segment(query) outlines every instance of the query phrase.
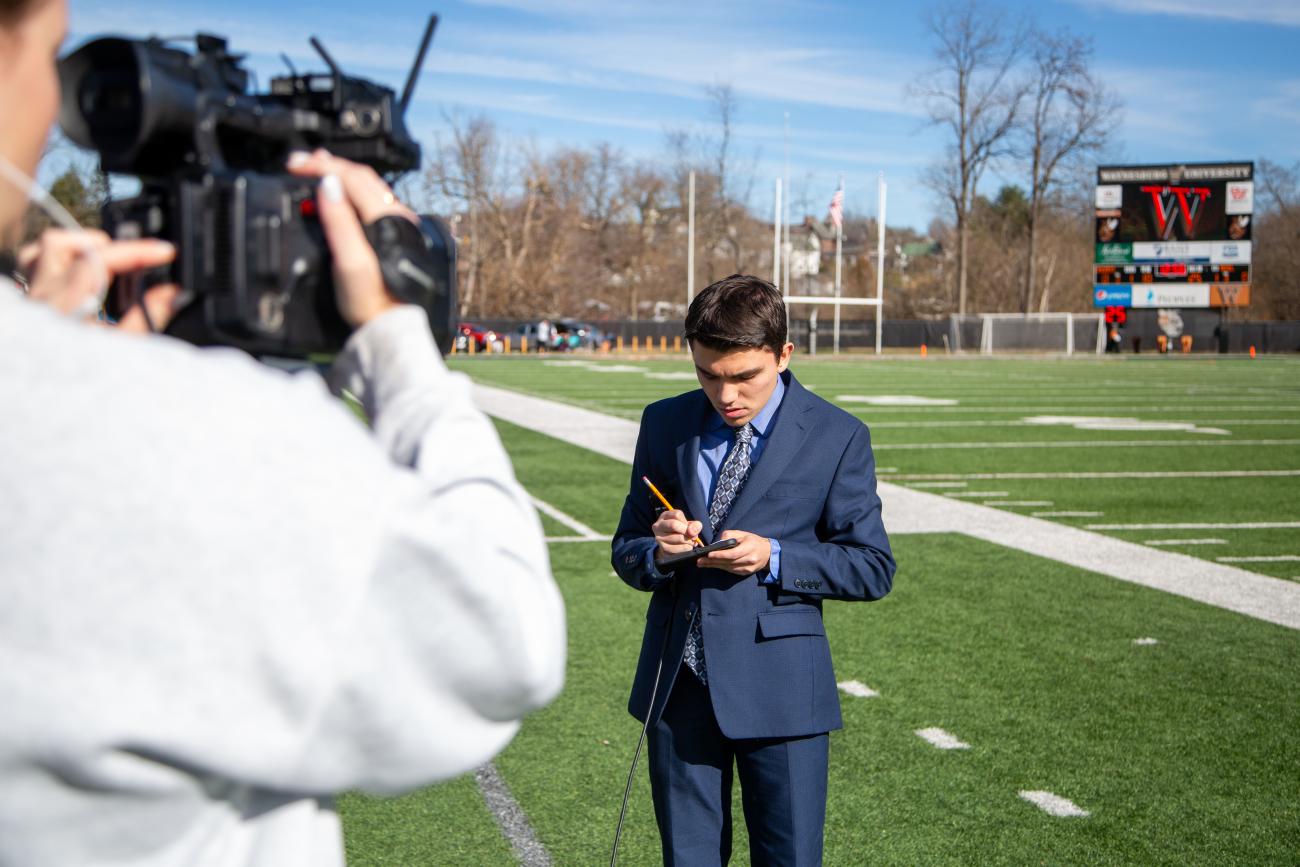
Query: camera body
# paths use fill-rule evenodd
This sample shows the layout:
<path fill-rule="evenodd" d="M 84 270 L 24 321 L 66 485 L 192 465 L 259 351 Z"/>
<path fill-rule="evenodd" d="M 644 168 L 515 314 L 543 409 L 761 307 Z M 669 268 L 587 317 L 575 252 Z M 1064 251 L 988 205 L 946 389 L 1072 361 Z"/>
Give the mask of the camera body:
<path fill-rule="evenodd" d="M 174 280 L 184 289 L 184 305 L 167 328 L 169 333 L 198 344 L 232 345 L 256 354 L 298 358 L 338 351 L 350 331 L 335 305 L 331 258 L 316 211 L 316 181 L 287 174 L 284 166 L 290 151 L 324 147 L 339 156 L 370 166 L 391 182 L 418 165 L 421 151 L 404 124 L 405 111 L 437 18 L 429 24 L 401 101 L 390 88 L 343 74 L 316 39 L 311 41 L 331 70 L 329 74 L 292 74 L 272 79 L 269 93 L 249 94 L 249 74 L 221 37 L 199 34 L 193 54 L 154 39 L 103 38 L 88 43 L 59 62 L 63 88 L 62 126 L 71 139 L 98 152 L 105 171 L 138 176 L 142 189 L 136 197 L 108 202 L 104 208 L 105 228 L 117 238 L 163 237 L 178 246 L 177 261 L 161 279 Z M 402 301 L 423 307 L 442 351 L 450 347 L 455 313 L 455 241 L 444 222 L 426 215 L 416 232 L 387 233 L 388 243 L 375 245 L 389 290 Z M 120 282 L 109 297 L 110 315 L 133 302 L 132 287 Z"/>

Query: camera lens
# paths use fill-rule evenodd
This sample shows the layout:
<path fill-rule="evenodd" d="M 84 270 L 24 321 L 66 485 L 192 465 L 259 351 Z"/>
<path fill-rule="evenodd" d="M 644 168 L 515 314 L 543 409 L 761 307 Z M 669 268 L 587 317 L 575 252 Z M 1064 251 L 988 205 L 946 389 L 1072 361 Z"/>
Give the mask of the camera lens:
<path fill-rule="evenodd" d="M 78 104 L 85 119 L 96 148 L 104 151 L 117 152 L 133 145 L 140 124 L 141 100 L 138 83 L 131 70 L 113 69 L 95 70 L 83 78 L 78 95 Z"/>

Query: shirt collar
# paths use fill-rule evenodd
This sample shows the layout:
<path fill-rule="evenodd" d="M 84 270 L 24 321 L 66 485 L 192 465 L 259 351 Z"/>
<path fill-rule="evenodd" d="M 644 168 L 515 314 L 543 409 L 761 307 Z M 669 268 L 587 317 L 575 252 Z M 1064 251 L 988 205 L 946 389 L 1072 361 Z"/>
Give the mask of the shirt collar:
<path fill-rule="evenodd" d="M 769 435 L 776 414 L 783 400 L 786 390 L 783 376 L 779 374 L 776 385 L 771 396 L 760 412 L 750 422 L 754 429 L 757 436 L 764 437 Z M 706 430 L 710 433 L 717 433 L 727 426 L 725 421 L 716 411 L 712 414 L 713 420 Z"/>

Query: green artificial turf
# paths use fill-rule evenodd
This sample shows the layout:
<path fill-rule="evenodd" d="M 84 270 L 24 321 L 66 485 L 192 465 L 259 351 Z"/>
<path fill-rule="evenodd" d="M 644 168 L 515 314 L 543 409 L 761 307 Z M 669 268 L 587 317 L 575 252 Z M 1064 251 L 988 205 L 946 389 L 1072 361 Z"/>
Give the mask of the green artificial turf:
<path fill-rule="evenodd" d="M 472 867 L 515 863 L 510 846 L 500 832 L 477 789 L 472 775 L 465 776 L 400 797 L 384 798 L 352 793 L 341 798 L 338 806 L 343 825 L 346 855 L 348 867 L 417 867 L 421 865 L 444 867 Z"/>
<path fill-rule="evenodd" d="M 1300 847 L 1300 705 L 1293 699 L 1300 652 L 1295 631 L 955 534 L 894 536 L 900 570 L 893 595 L 875 604 L 826 603 L 826 620 L 839 679 L 857 679 L 882 693 L 875 699 L 842 696 L 846 727 L 833 735 L 826 864 L 1295 864 Z M 879 444 L 1222 439 L 1225 435 L 1172 432 L 1117 433 L 1029 427 L 1020 420 L 1038 414 L 1130 416 L 1227 428 L 1231 439 L 1300 439 L 1300 364 L 1290 360 L 1126 359 L 796 362 L 797 374 L 821 395 L 909 394 L 958 399 L 953 407 L 855 407 Z M 530 717 L 496 764 L 557 864 L 605 863 L 638 727 L 624 708 L 644 621 L 646 598 L 612 576 L 606 542 L 552 544 L 552 566 L 569 608 L 569 659 L 567 689 L 553 705 Z M 1008 496 L 962 500 L 1049 500 L 1050 508 L 1003 506 L 1008 511 L 1100 511 L 1101 518 L 1054 518 L 1068 524 L 1300 520 L 1297 477 L 1185 479 L 961 479 L 967 486 L 929 492 L 1007 491 Z M 468 777 L 399 799 L 345 798 L 341 805 L 350 864 L 509 864 L 514 859 Z M 1284 446 L 879 449 L 882 478 L 905 484 L 990 472 L 1202 471 L 1300 468 L 1300 450 Z M 648 401 L 695 387 L 692 381 L 647 377 L 690 370 L 682 361 L 604 361 L 613 373 L 525 359 L 452 360 L 481 380 L 635 419 Z M 629 481 L 628 465 L 499 421 L 498 429 L 529 492 L 601 533 L 612 533 Z M 1130 541 L 1219 538 L 1226 544 L 1162 548 L 1202 558 L 1300 553 L 1300 530 L 1101 530 Z M 658 847 L 644 764 L 636 777 L 621 864 L 658 864 Z M 1049 790 L 1092 812 L 1089 818 L 1053 818 L 1017 796 L 1020 790 Z M 939 751 L 913 733 L 925 727 L 942 727 L 970 745 L 966 750 Z M 1284 578 L 1300 576 L 1300 564 L 1232 564 Z M 748 861 L 739 806 L 734 864 Z M 560 522 L 543 518 L 548 535 L 572 535 Z"/>
<path fill-rule="evenodd" d="M 966 358 L 825 360 L 796 357 L 791 365 L 801 382 L 870 424 L 881 480 L 908 484 L 943 479 L 967 480 L 966 491 L 1006 491 L 1005 500 L 1052 501 L 1052 506 L 1006 507 L 1016 512 L 1059 511 L 1102 512 L 1096 516 L 1047 516 L 1070 525 L 1133 523 L 1231 523 L 1300 521 L 1300 476 L 1131 479 L 963 479 L 975 474 L 1115 472 L 1122 473 L 1300 470 L 1300 360 L 1289 358 L 1146 357 L 1109 358 Z M 457 358 L 451 363 L 482 381 L 636 420 L 647 402 L 697 387 L 688 355 L 670 359 L 638 360 L 584 356 L 542 359 L 513 357 Z M 1186 547 L 1179 552 L 1198 557 L 1300 555 L 1300 531 L 1227 529 L 1207 533 L 1228 542 L 1227 546 Z M 1044 415 L 1108 417 L 1195 424 L 1201 431 L 1084 431 L 1067 424 L 1033 425 L 1024 419 Z M 957 402 L 939 406 L 872 406 L 849 398 L 896 394 Z M 1300 562 L 1232 562 L 1237 567 L 1283 578 L 1300 577 Z M 1099 532 L 1144 542 L 1143 533 L 1108 529 Z M 921 488 L 936 493 L 959 493 L 962 489 Z M 1170 538 L 1167 531 L 1153 531 L 1152 539 Z M 961 498 L 991 504 L 995 499 Z"/>

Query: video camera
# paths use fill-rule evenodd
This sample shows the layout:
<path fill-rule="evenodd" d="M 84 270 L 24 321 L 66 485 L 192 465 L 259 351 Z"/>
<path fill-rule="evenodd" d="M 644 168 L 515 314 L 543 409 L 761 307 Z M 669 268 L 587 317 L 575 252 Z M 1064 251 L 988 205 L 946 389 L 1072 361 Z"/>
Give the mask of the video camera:
<path fill-rule="evenodd" d="M 232 345 L 256 354 L 296 358 L 337 351 L 351 332 L 337 310 L 331 273 L 331 257 L 316 212 L 316 180 L 289 175 L 284 167 L 290 151 L 324 147 L 335 155 L 371 166 L 390 183 L 419 165 L 420 151 L 403 120 L 438 18 L 431 16 L 400 100 L 390 88 L 344 74 L 315 36 L 310 41 L 330 72 L 299 74 L 285 56 L 290 75 L 272 78 L 269 93 L 249 93 L 249 74 L 223 38 L 198 33 L 193 54 L 170 46 L 162 39 L 101 38 L 88 43 L 61 60 L 62 128 L 73 141 L 98 152 L 104 171 L 138 176 L 143 186 L 139 195 L 105 204 L 103 225 L 116 238 L 160 237 L 176 244 L 179 256 L 164 278 L 181 284 L 186 302 L 166 331 L 194 343 Z M 449 351 L 455 312 L 455 241 L 443 220 L 424 215 L 419 229 L 401 217 L 382 218 L 365 229 L 379 257 L 386 285 L 399 300 L 423 307 L 441 351 Z M 117 316 L 135 300 L 121 281 L 108 299 L 109 314 Z"/>

